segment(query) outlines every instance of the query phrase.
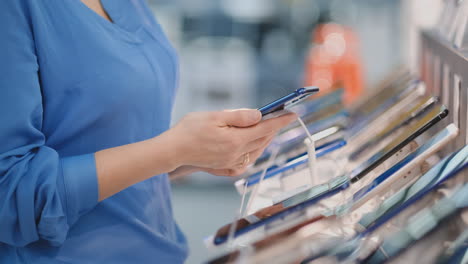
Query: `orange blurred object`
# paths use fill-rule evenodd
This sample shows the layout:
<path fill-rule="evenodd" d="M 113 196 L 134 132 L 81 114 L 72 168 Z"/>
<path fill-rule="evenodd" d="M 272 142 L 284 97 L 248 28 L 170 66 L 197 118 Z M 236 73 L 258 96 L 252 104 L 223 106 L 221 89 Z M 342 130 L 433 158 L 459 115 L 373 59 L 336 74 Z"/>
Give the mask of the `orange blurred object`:
<path fill-rule="evenodd" d="M 305 76 L 305 86 L 318 86 L 321 90 L 321 95 L 328 93 L 338 88 L 345 88 L 344 101 L 347 105 L 356 100 L 362 93 L 364 89 L 362 63 L 359 51 L 359 43 L 358 38 L 354 32 L 349 28 L 336 24 L 330 23 L 318 26 L 313 35 L 313 41 L 314 45 L 309 52 L 306 63 Z"/>

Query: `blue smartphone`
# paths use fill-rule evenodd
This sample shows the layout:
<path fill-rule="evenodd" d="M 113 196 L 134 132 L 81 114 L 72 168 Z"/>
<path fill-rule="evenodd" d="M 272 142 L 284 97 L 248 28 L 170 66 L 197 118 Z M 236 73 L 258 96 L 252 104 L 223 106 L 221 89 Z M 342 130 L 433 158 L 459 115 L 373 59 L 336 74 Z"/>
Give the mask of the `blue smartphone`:
<path fill-rule="evenodd" d="M 292 93 L 276 100 L 258 109 L 262 114 L 262 116 L 278 111 L 283 110 L 302 101 L 311 95 L 319 91 L 319 87 L 304 87 L 298 89 Z"/>

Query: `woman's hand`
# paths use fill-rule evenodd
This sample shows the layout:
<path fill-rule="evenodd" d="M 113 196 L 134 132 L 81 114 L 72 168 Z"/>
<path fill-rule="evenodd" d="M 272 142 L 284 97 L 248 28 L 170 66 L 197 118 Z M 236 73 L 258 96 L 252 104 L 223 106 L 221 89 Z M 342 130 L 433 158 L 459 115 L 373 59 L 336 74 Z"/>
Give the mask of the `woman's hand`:
<path fill-rule="evenodd" d="M 178 162 L 180 166 L 191 166 L 215 175 L 233 176 L 243 174 L 247 165 L 253 163 L 263 152 L 278 131 L 296 118 L 295 114 L 289 114 L 261 122 L 261 113 L 257 110 L 246 110 L 192 113 L 183 118 L 178 124 L 163 135 L 171 142 L 176 150 Z"/>
<path fill-rule="evenodd" d="M 261 114 L 256 110 L 238 110 L 236 111 L 228 111 L 190 114 L 180 121 L 175 127 L 156 137 L 143 141 L 122 146 L 101 150 L 95 154 L 98 181 L 99 185 L 99 201 L 104 199 L 134 184 L 159 174 L 171 172 L 171 178 L 175 178 L 194 169 L 201 170 L 217 175 L 233 176 L 242 174 L 249 163 L 253 163 L 258 158 L 277 132 L 295 119 L 296 115 L 290 114 L 261 122 Z"/>

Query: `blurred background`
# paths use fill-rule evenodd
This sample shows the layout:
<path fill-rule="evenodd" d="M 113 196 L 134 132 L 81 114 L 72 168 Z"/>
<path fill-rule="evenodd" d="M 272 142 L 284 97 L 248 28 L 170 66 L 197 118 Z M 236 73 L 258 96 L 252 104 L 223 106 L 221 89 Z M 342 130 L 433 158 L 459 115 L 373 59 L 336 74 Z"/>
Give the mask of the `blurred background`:
<path fill-rule="evenodd" d="M 422 26 L 430 26 L 436 21 L 441 4 L 439 0 L 230 0 L 149 0 L 152 10 L 179 54 L 180 60 L 180 84 L 173 116 L 174 123 L 188 112 L 240 108 L 256 108 L 305 85 L 319 86 L 324 93 L 339 87 L 346 87 L 345 100 L 348 104 L 370 89 L 391 70 L 401 65 L 417 67 L 417 29 Z M 173 193 L 175 216 L 188 238 L 191 251 L 188 263 L 200 263 L 215 254 L 204 247 L 203 239 L 234 218 L 240 204 L 240 198 L 233 187 L 231 179 L 200 174 L 195 174 L 183 181 L 174 184 Z"/>

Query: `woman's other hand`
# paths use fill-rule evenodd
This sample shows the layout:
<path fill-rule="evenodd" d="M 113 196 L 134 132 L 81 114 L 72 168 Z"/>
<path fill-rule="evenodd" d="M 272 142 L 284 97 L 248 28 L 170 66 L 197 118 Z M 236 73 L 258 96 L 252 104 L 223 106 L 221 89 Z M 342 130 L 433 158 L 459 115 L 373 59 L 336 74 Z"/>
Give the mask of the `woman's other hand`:
<path fill-rule="evenodd" d="M 296 119 L 296 114 L 288 114 L 272 119 L 261 121 L 261 114 L 258 110 L 248 109 L 241 109 L 235 110 L 216 112 L 207 112 L 191 113 L 186 116 L 174 127 L 161 136 L 168 137 L 168 139 L 176 149 L 178 164 L 181 166 L 186 165 L 198 167 L 202 170 L 216 175 L 231 176 L 241 175 L 245 170 L 246 166 L 256 161 L 270 143 L 278 131 Z"/>

